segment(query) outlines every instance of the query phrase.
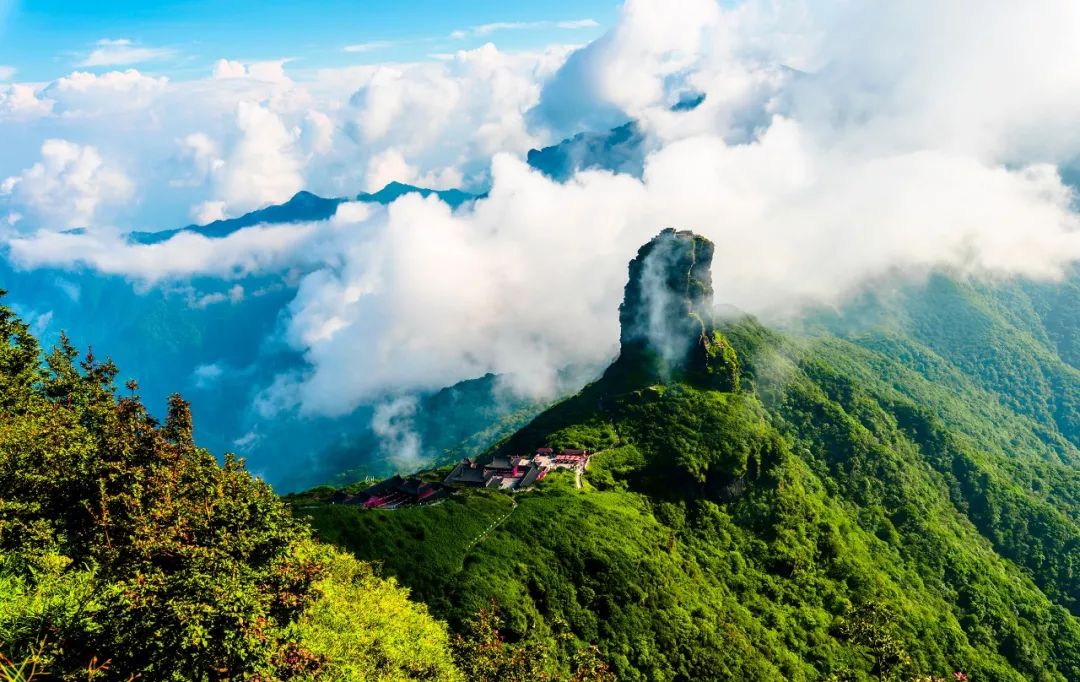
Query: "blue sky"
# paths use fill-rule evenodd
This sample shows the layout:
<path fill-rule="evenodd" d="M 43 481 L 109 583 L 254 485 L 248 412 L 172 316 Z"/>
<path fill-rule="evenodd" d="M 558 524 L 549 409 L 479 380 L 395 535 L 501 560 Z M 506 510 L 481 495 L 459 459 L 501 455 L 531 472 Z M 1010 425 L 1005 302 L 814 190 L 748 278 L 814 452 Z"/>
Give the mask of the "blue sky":
<path fill-rule="evenodd" d="M 496 37 L 500 49 L 530 49 L 557 43 L 584 43 L 600 35 L 616 18 L 617 4 L 611 0 L 528 0 L 512 3 L 483 0 L 448 2 L 441 0 L 360 0 L 324 0 L 315 4 L 279 0 L 234 0 L 228 3 L 208 0 L 121 0 L 78 3 L 67 0 L 0 0 L 0 64 L 16 69 L 19 80 L 45 80 L 78 68 L 101 70 L 137 65 L 139 70 L 179 77 L 202 74 L 218 58 L 249 60 L 293 58 L 292 68 L 335 66 L 365 62 L 420 59 L 429 54 L 472 48 Z M 124 48 L 131 62 L 94 65 L 93 50 L 102 48 Z M 131 41 L 125 44 L 97 45 L 102 40 Z M 565 24 L 588 19 L 597 23 L 583 26 Z M 488 26 L 488 30 L 474 31 L 476 26 Z M 361 46 L 349 53 L 343 48 Z"/>

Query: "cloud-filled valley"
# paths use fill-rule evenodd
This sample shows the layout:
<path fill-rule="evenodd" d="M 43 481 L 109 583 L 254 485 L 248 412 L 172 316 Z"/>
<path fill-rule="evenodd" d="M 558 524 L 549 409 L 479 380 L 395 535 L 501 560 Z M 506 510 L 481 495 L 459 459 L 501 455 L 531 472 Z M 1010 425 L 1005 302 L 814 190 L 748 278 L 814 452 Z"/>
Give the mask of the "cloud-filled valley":
<path fill-rule="evenodd" d="M 0 139 L 17 150 L 0 169 L 0 227 L 9 261 L 21 270 L 53 269 L 126 278 L 138 290 L 214 285 L 237 293 L 208 304 L 236 306 L 252 281 L 278 281 L 290 291 L 272 334 L 303 358 L 303 366 L 283 369 L 251 399 L 260 412 L 335 417 L 364 406 L 494 373 L 517 395 L 552 396 L 567 366 L 600 366 L 618 350 L 618 310 L 628 259 L 665 225 L 693 229 L 717 243 L 713 269 L 718 300 L 766 317 L 787 317 L 814 305 L 839 305 L 867 285 L 943 269 L 969 276 L 1055 278 L 1080 257 L 1080 221 L 1071 184 L 1080 144 L 1074 121 L 1080 118 L 1079 7 L 1067 1 L 870 4 L 688 1 L 673 13 L 665 2 L 628 0 L 615 27 L 592 44 L 525 53 L 500 51 L 494 44 L 428 61 L 306 71 L 288 62 L 221 62 L 207 77 L 183 82 L 136 71 L 77 72 L 48 83 L 0 83 Z M 285 201 L 301 189 L 339 198 L 376 190 L 391 181 L 485 193 L 455 210 L 437 198 L 407 195 L 386 206 L 344 201 L 330 220 L 247 227 L 216 239 L 185 231 L 153 245 L 128 238 L 127 231 L 217 220 Z M 581 132 L 602 132 L 631 120 L 642 133 L 640 176 L 588 167 L 560 183 L 525 162 L 525 153 Z"/>

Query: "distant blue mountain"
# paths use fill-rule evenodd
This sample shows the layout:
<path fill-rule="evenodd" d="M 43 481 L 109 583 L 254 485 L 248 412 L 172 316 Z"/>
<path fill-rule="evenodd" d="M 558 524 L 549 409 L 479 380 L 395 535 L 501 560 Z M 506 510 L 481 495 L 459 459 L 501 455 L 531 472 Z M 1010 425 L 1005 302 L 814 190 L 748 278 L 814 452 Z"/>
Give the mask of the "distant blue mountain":
<path fill-rule="evenodd" d="M 212 238 L 222 238 L 240 229 L 261 224 L 280 224 L 326 220 L 333 216 L 338 206 L 349 200 L 344 198 L 324 198 L 302 190 L 284 204 L 268 206 L 236 218 L 216 221 L 205 225 L 190 225 L 182 228 L 153 232 L 133 232 L 128 236 L 133 242 L 148 244 L 164 242 L 181 232 L 191 232 Z M 396 182 L 392 182 L 374 193 L 361 193 L 355 197 L 355 201 L 386 205 L 407 194 L 416 193 L 424 197 L 434 194 L 454 209 L 478 196 L 457 189 L 443 190 L 433 190 Z"/>
<path fill-rule="evenodd" d="M 396 182 L 392 182 L 375 193 L 362 193 L 356 197 L 356 201 L 382 204 L 387 205 L 405 194 L 417 193 L 426 198 L 433 194 L 452 208 L 457 208 L 465 203 L 480 198 L 480 195 L 473 194 L 456 189 L 440 190 L 433 190 Z"/>
<path fill-rule="evenodd" d="M 692 91 L 683 93 L 675 104 L 671 107 L 671 111 L 676 112 L 692 111 L 702 104 L 706 98 L 706 94 Z"/>
<path fill-rule="evenodd" d="M 629 174 L 639 178 L 643 175 L 646 151 L 644 134 L 634 120 L 605 132 L 582 132 L 555 145 L 528 151 L 527 161 L 530 166 L 558 182 L 566 182 L 578 171 L 596 169 Z M 694 110 L 705 101 L 706 94 L 694 91 L 689 91 L 680 95 L 678 101 L 669 108 L 673 112 L 686 112 Z"/>
<path fill-rule="evenodd" d="M 599 169 L 620 173 L 627 173 L 640 178 L 644 168 L 644 136 L 635 122 L 630 122 L 604 133 L 585 132 L 563 141 L 556 145 L 529 151 L 527 157 L 528 164 L 556 181 L 563 182 L 570 179 L 578 170 Z"/>

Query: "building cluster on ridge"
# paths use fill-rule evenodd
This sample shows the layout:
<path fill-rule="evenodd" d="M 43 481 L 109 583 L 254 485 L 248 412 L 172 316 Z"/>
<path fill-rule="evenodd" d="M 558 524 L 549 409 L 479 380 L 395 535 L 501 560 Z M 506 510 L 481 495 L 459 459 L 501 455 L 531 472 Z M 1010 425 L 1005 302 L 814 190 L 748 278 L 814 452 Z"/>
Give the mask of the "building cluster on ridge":
<path fill-rule="evenodd" d="M 571 470 L 580 473 L 586 469 L 592 454 L 590 451 L 577 449 L 564 449 L 558 452 L 551 448 L 538 448 L 533 455 L 496 456 L 490 463 L 482 465 L 473 460 L 466 459 L 459 463 L 444 480 L 444 485 L 451 486 L 455 485 L 501 489 L 512 491 L 528 488 L 543 478 L 552 470 L 561 469 Z"/>
<path fill-rule="evenodd" d="M 539 448 L 531 455 L 497 456 L 489 463 L 481 465 L 474 460 L 466 459 L 456 465 L 442 483 L 425 481 L 416 477 L 404 478 L 397 475 L 357 492 L 337 491 L 328 501 L 333 504 L 361 506 L 366 509 L 393 509 L 431 503 L 446 497 L 454 486 L 480 487 L 513 491 L 527 489 L 543 478 L 552 470 L 562 469 L 583 473 L 587 467 L 592 454 L 589 450 L 565 449 L 558 452 L 551 448 Z"/>
<path fill-rule="evenodd" d="M 337 491 L 328 501 L 333 504 L 354 505 L 369 509 L 393 509 L 421 504 L 427 504 L 443 498 L 448 491 L 441 484 L 428 482 L 414 477 L 406 478 L 396 475 L 356 493 Z"/>

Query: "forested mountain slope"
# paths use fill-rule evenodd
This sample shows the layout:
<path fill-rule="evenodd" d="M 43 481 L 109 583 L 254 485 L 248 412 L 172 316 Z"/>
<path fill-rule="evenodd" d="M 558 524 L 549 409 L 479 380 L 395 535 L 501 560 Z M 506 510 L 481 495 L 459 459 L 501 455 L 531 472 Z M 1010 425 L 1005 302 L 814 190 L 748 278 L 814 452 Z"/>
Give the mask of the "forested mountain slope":
<path fill-rule="evenodd" d="M 40 348 L 25 324 L 0 305 L 0 680 L 48 679 L 109 680 L 462 679 L 452 659 L 448 631 L 392 581 L 377 576 L 371 566 L 313 540 L 307 527 L 296 521 L 269 486 L 251 476 L 240 461 L 228 455 L 223 465 L 193 442 L 190 408 L 179 396 L 172 397 L 164 424 L 147 414 L 132 381 L 121 395 L 113 384 L 117 368 L 88 352 L 82 359 L 66 338 L 42 361 Z"/>
<path fill-rule="evenodd" d="M 554 474 L 514 499 L 487 490 L 457 495 L 441 505 L 385 512 L 303 502 L 320 535 L 382 565 L 456 628 L 494 598 L 500 605 L 507 637 L 523 644 L 548 641 L 570 653 L 575 642 L 594 642 L 622 680 L 839 680 L 945 678 L 961 672 L 972 680 L 1080 680 L 1080 454 L 1077 448 L 1076 284 L 966 283 L 942 275 L 898 291 L 877 294 L 795 329 L 772 331 L 750 318 L 713 321 L 708 263 L 713 245 L 690 234 L 667 231 L 644 247 L 633 263 L 622 310 L 622 353 L 601 379 L 541 415 L 489 454 L 524 453 L 543 445 L 597 450 L 580 490 L 571 476 Z"/>

